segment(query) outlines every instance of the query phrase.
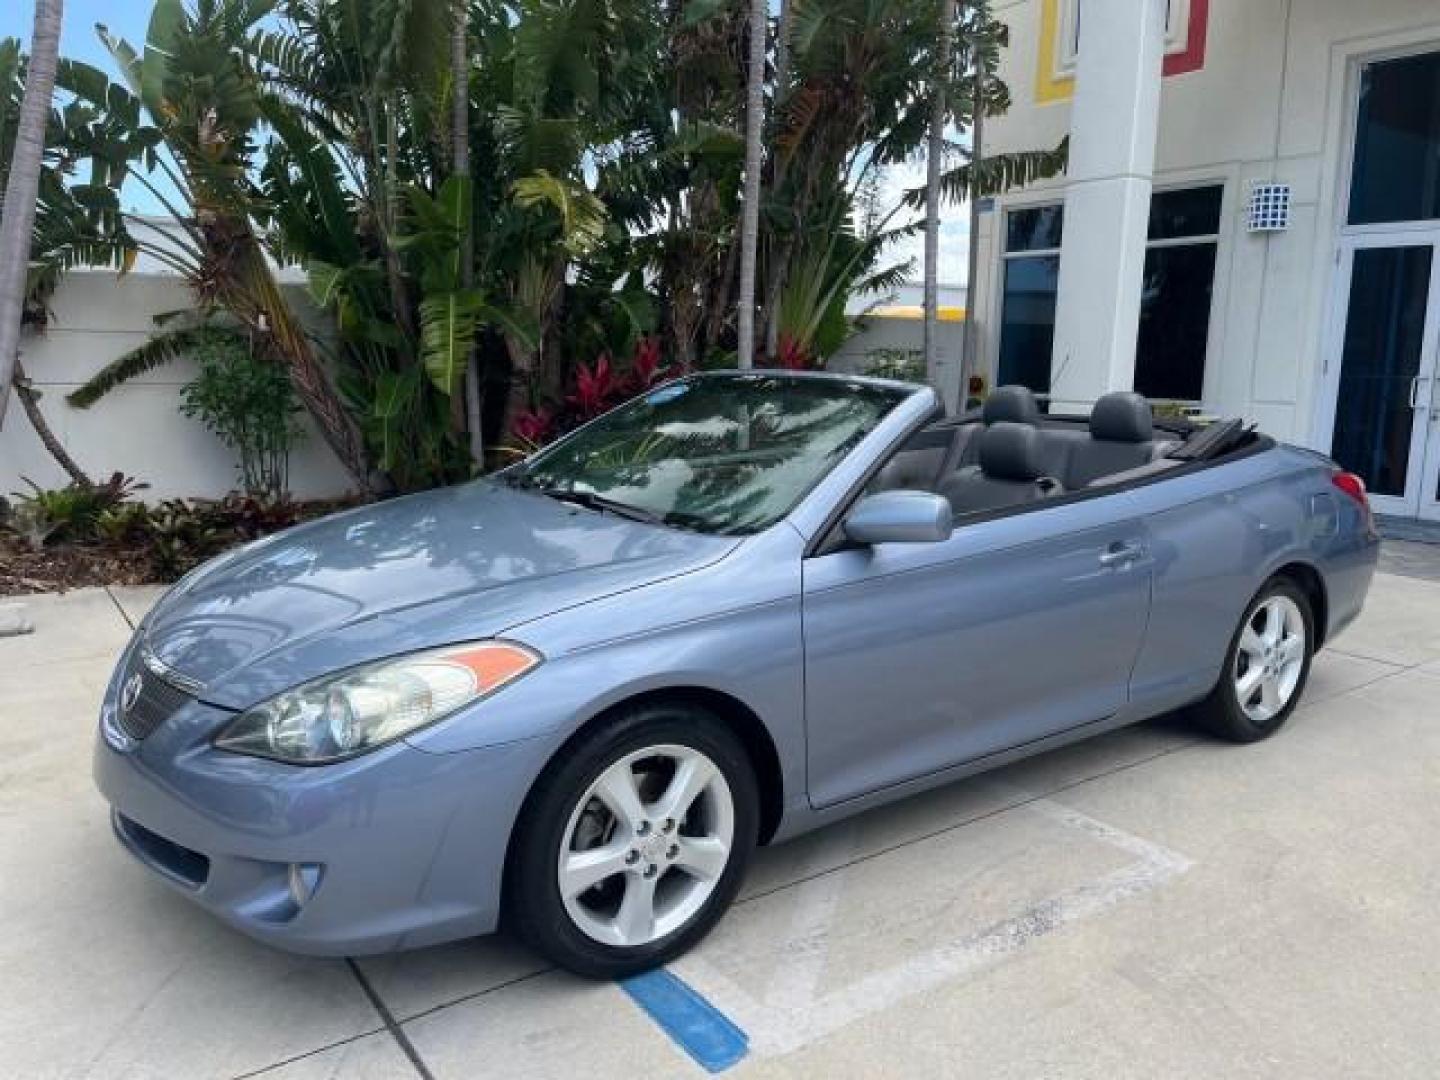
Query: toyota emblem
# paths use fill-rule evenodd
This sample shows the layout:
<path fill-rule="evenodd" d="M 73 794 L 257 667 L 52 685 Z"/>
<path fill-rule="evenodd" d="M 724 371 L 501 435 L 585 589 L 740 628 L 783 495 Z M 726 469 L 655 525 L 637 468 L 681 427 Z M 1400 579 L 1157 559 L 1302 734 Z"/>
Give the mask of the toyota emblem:
<path fill-rule="evenodd" d="M 143 677 L 139 672 L 135 672 L 124 683 L 121 690 L 120 701 L 122 712 L 128 714 L 134 707 L 140 695 L 143 685 Z"/>

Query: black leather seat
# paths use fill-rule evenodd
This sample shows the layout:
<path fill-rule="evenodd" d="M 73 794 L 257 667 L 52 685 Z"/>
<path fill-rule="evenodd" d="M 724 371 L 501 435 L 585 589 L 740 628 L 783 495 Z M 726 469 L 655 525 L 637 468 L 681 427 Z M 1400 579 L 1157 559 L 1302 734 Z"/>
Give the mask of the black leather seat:
<path fill-rule="evenodd" d="M 1069 439 L 1063 468 L 1057 472 L 1066 487 L 1073 490 L 1090 485 L 1099 478 L 1133 469 L 1148 463 L 1161 453 L 1168 443 L 1156 443 L 1151 406 L 1147 399 L 1136 392 L 1117 391 L 1103 396 L 1094 404 L 1089 421 L 1089 438 Z"/>
<path fill-rule="evenodd" d="M 1028 424 L 1000 421 L 983 430 L 977 440 L 979 465 L 963 467 L 942 481 L 939 493 L 949 500 L 956 515 L 1028 503 L 1060 493 L 1063 489 L 1058 481 L 1045 475 L 1041 432 Z"/>
<path fill-rule="evenodd" d="M 946 473 L 979 462 L 979 438 L 983 431 L 998 423 L 1011 423 L 1037 426 L 1042 418 L 1038 403 L 1031 389 L 1021 385 L 1006 385 L 995 388 L 985 401 L 981 410 L 981 425 L 969 424 L 960 428 L 949 460 L 943 468 Z"/>

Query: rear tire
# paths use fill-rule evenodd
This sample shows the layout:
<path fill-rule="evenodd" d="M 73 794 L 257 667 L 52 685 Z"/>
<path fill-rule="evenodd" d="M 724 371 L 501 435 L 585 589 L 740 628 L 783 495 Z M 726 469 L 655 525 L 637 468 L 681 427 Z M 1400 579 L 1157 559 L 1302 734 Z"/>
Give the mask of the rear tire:
<path fill-rule="evenodd" d="M 1211 693 L 1190 711 L 1194 721 L 1217 736 L 1234 742 L 1249 743 L 1269 737 L 1281 728 L 1298 705 L 1308 679 L 1314 647 L 1314 617 L 1308 597 L 1294 581 L 1286 577 L 1271 578 L 1250 603 L 1229 644 L 1221 676 Z"/>
<path fill-rule="evenodd" d="M 513 840 L 506 899 L 508 923 L 537 951 L 562 968 L 593 978 L 616 979 L 664 964 L 698 943 L 729 907 L 741 883 L 758 836 L 759 800 L 755 772 L 740 741 L 718 717 L 689 703 L 660 703 L 628 708 L 589 733 L 551 762 L 530 792 Z"/>

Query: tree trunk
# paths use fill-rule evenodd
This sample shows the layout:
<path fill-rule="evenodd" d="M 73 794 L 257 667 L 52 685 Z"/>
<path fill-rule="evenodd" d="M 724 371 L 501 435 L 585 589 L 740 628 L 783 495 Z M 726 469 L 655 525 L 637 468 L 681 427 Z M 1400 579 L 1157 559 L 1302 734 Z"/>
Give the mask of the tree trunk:
<path fill-rule="evenodd" d="M 974 95 L 971 149 L 971 176 L 976 179 L 969 192 L 969 232 L 965 311 L 958 406 L 962 412 L 966 407 L 971 378 L 979 373 L 978 334 L 974 304 L 978 266 L 978 250 L 976 242 L 979 225 L 979 190 L 978 183 L 983 155 L 985 72 L 978 49 L 971 45 L 968 58 L 975 66 L 973 77 Z M 975 13 L 976 25 L 982 29 L 988 16 L 986 0 L 977 0 Z"/>
<path fill-rule="evenodd" d="M 941 0 L 940 26 L 938 30 L 936 70 L 932 77 L 931 113 L 927 146 L 927 170 L 924 233 L 923 345 L 927 380 L 937 388 L 941 357 L 938 329 L 938 271 L 940 216 L 940 183 L 943 164 L 944 130 L 948 112 L 946 87 L 951 59 L 952 37 L 956 13 L 955 0 Z"/>
<path fill-rule="evenodd" d="M 13 381 L 23 409 L 45 448 L 77 485 L 88 488 L 93 486 L 93 482 L 69 454 L 58 440 L 39 407 L 37 394 L 24 374 L 23 368 L 17 357 Z"/>
<path fill-rule="evenodd" d="M 739 368 L 753 367 L 755 336 L 754 327 L 759 211 L 764 113 L 763 87 L 768 15 L 767 0 L 750 0 L 748 65 L 747 69 L 744 180 L 742 211 L 737 353 Z"/>
<path fill-rule="evenodd" d="M 36 0 L 33 32 L 26 81 L 0 221 L 0 427 L 4 421 L 10 390 L 18 365 L 18 349 L 32 242 L 36 200 L 43 160 L 44 142 L 58 64 L 58 47 L 63 15 L 63 0 Z"/>
<path fill-rule="evenodd" d="M 772 257 L 768 266 L 766 297 L 761 310 L 765 320 L 765 355 L 774 358 L 778 352 L 779 328 L 779 302 L 796 242 L 792 234 L 776 253 L 771 247 Z M 778 138 L 784 115 L 783 108 L 788 98 L 791 60 L 791 38 L 793 31 L 793 0 L 781 0 L 777 28 L 772 137 Z M 785 181 L 787 157 L 777 151 L 774 155 L 771 183 L 772 195 L 778 200 Z"/>
<path fill-rule="evenodd" d="M 314 350 L 305 331 L 283 297 L 258 242 L 246 222 L 231 230 L 228 242 L 207 241 L 207 248 L 227 251 L 231 272 L 221 279 L 230 284 L 217 295 L 218 302 L 264 335 L 288 368 L 292 382 L 305 408 L 314 418 L 322 436 L 356 484 L 362 496 L 374 493 L 362 437 Z"/>
<path fill-rule="evenodd" d="M 455 175 L 469 177 L 471 170 L 469 127 L 470 59 L 468 37 L 468 0 L 452 0 L 451 53 L 452 83 L 452 169 Z M 483 466 L 484 458 L 481 381 L 478 349 L 473 344 L 467 361 L 464 381 L 465 419 L 472 462 Z M 460 254 L 460 278 L 462 288 L 469 290 L 474 284 L 473 205 L 468 207 Z"/>

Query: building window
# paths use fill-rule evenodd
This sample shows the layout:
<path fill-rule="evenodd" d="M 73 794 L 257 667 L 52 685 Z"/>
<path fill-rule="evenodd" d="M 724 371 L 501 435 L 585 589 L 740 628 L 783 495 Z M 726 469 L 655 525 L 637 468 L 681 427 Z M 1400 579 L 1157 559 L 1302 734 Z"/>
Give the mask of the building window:
<path fill-rule="evenodd" d="M 1220 185 L 1153 193 L 1151 202 L 1133 388 L 1150 399 L 1198 401 L 1203 397 L 1206 356 L 1223 189 Z"/>
<path fill-rule="evenodd" d="M 1440 219 L 1440 52 L 1365 65 L 1362 71 L 1348 218 L 1350 225 Z"/>
<path fill-rule="evenodd" d="M 997 385 L 1021 384 L 1039 393 L 1048 393 L 1063 222 L 1063 204 L 1012 210 L 1006 215 L 1002 278 L 1003 296 L 997 372 Z"/>
<path fill-rule="evenodd" d="M 1083 13 L 1083 0 L 1059 0 L 1060 27 L 1056 39 L 1055 78 L 1067 78 L 1074 76 L 1078 59 Z M 1167 3 L 1164 51 L 1167 56 L 1184 53 L 1188 46 L 1190 0 L 1171 0 Z"/>
<path fill-rule="evenodd" d="M 1203 397 L 1206 354 L 1223 191 L 1221 184 L 1156 192 L 1151 200 L 1137 342 L 1134 389 L 1152 399 L 1198 401 Z M 1022 383 L 1038 393 L 1049 392 L 1064 206 L 1056 204 L 1012 210 L 1006 216 L 997 384 Z"/>

